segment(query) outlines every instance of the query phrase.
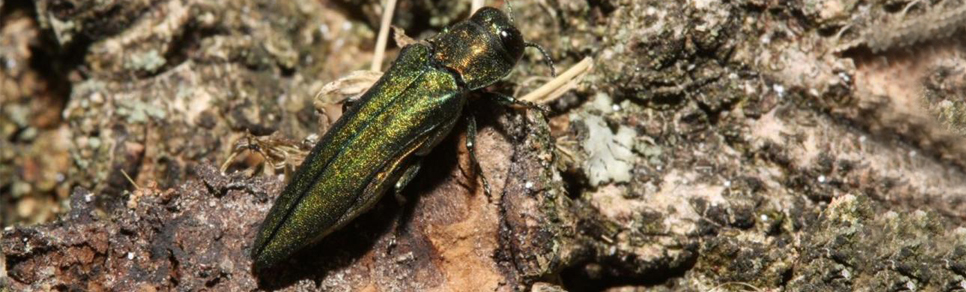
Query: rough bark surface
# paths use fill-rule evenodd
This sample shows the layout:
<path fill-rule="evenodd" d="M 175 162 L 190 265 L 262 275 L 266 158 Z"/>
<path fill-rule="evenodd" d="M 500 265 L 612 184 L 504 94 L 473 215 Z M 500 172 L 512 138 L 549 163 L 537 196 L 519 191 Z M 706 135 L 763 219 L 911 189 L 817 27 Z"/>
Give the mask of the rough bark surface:
<path fill-rule="evenodd" d="M 108 220 L 98 218 L 93 207 L 93 193 L 78 187 L 71 196 L 71 212 L 60 222 L 38 228 L 17 228 L 5 231 L 2 243 L 11 287 L 15 290 L 137 290 L 147 288 L 189 290 L 211 289 L 227 291 L 250 290 L 258 288 L 378 290 L 475 289 L 495 290 L 512 288 L 524 279 L 545 273 L 554 254 L 550 245 L 557 241 L 557 227 L 548 228 L 548 210 L 527 209 L 526 220 L 501 220 L 501 212 L 521 212 L 520 204 L 538 207 L 562 192 L 539 157 L 549 157 L 549 143 L 525 139 L 529 131 L 503 118 L 507 136 L 523 139 L 524 143 L 512 143 L 491 126 L 479 134 L 478 145 L 487 149 L 479 153 L 489 161 L 511 161 L 515 163 L 484 163 L 495 195 L 491 198 L 476 190 L 469 161 L 458 158 L 456 139 L 450 139 L 442 152 L 434 153 L 426 167 L 428 174 L 413 184 L 406 205 L 387 200 L 343 230 L 331 235 L 322 243 L 305 251 L 280 267 L 254 275 L 248 253 L 258 225 L 284 185 L 276 176 L 252 179 L 241 175 L 227 177 L 210 165 L 201 165 L 192 172 L 196 178 L 178 187 L 164 190 L 146 188 L 137 190 L 127 208 L 115 211 Z M 511 192 L 524 197 L 507 196 Z"/>
<path fill-rule="evenodd" d="M 849 291 L 966 291 L 966 91 L 966 4 L 961 0 L 922 1 L 884 0 L 514 1 L 515 19 L 525 39 L 545 46 L 561 68 L 593 56 L 596 68 L 551 106 L 550 114 L 501 108 L 475 93 L 468 112 L 479 119 L 478 155 L 492 191 L 485 195 L 465 150 L 463 124 L 432 153 L 416 180 L 405 190 L 406 203 L 385 198 L 373 210 L 276 269 L 253 275 L 247 254 L 258 225 L 284 184 L 283 174 L 299 163 L 301 154 L 341 112 L 341 105 L 319 104 L 312 98 L 325 83 L 368 66 L 379 9 L 377 0 L 302 1 L 214 0 L 121 1 L 0 1 L 0 198 L 4 230 L 0 239 L 0 287 L 12 290 L 434 290 L 520 290 Z M 394 23 L 419 39 L 467 16 L 468 2 L 402 0 Z M 549 71 L 536 54 L 527 54 L 517 70 L 490 91 L 532 90 Z M 228 165 L 228 175 L 218 169 L 240 141 L 248 141 Z"/>

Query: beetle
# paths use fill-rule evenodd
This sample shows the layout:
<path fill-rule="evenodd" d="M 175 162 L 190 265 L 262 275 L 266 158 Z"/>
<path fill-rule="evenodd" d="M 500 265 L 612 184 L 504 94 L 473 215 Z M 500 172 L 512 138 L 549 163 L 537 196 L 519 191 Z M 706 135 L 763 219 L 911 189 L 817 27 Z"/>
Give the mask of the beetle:
<path fill-rule="evenodd" d="M 554 69 L 545 50 L 534 44 L 525 42 L 507 14 L 495 8 L 484 6 L 470 17 L 422 43 L 414 43 L 403 48 L 392 65 L 322 137 L 295 172 L 261 224 L 252 247 L 251 256 L 256 270 L 273 266 L 305 247 L 323 238 L 373 207 L 391 185 L 397 195 L 419 170 L 421 160 L 452 130 L 467 103 L 468 93 L 488 86 L 507 76 L 529 46 L 538 48 Z M 468 118 L 467 146 L 475 167 L 480 170 L 474 154 L 473 137 L 476 131 L 474 119 Z M 531 105 L 503 95 L 497 95 L 501 102 Z M 484 188 L 488 190 L 484 177 Z"/>

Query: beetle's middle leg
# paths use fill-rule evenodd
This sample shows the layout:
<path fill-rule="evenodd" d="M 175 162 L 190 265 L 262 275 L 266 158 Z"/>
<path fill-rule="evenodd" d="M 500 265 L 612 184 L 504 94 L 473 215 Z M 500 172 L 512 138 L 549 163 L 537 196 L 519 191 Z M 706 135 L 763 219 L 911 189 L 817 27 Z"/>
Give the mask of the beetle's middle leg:
<path fill-rule="evenodd" d="M 403 189 L 409 184 L 416 175 L 421 167 L 422 157 L 419 157 L 415 162 L 408 166 L 408 167 L 403 173 L 397 181 L 394 186 L 394 194 L 395 198 L 400 205 L 405 205 L 406 199 L 402 193 Z"/>
<path fill-rule="evenodd" d="M 467 115 L 467 128 L 466 147 L 470 155 L 471 161 L 475 171 L 481 179 L 485 194 L 488 198 L 492 198 L 488 182 L 482 170 L 482 168 L 476 155 L 476 147 L 477 125 L 474 115 L 471 113 Z"/>

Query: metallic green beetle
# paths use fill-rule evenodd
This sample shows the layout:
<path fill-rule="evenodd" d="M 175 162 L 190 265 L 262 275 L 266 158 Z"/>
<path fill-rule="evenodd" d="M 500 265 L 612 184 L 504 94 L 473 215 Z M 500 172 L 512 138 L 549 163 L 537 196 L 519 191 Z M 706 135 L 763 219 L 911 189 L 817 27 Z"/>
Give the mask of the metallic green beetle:
<path fill-rule="evenodd" d="M 417 43 L 405 47 L 385 74 L 329 129 L 300 166 L 271 209 L 258 232 L 251 254 L 256 269 L 273 266 L 304 247 L 317 241 L 343 226 L 372 207 L 392 184 L 398 192 L 418 171 L 420 158 L 424 156 L 449 133 L 460 116 L 467 99 L 467 93 L 490 85 L 507 75 L 522 56 L 524 48 L 537 46 L 525 42 L 506 14 L 496 8 L 484 7 L 464 21 L 433 37 L 426 43 Z M 476 124 L 470 121 L 471 132 Z"/>

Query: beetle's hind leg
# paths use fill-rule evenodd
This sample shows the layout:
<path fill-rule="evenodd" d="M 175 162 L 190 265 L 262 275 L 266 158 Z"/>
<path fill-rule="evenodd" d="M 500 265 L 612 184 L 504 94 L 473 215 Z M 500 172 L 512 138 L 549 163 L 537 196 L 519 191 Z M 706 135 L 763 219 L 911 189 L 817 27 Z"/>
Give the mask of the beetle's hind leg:
<path fill-rule="evenodd" d="M 477 127 L 476 120 L 473 114 L 467 114 L 467 128 L 466 147 L 470 155 L 472 166 L 473 164 L 474 171 L 480 177 L 484 192 L 487 198 L 492 198 L 488 182 L 482 170 L 482 168 L 476 155 L 476 145 Z"/>
<path fill-rule="evenodd" d="M 406 199 L 402 194 L 403 189 L 415 178 L 420 168 L 421 168 L 422 158 L 420 157 L 406 169 L 397 181 L 394 186 L 394 194 L 396 201 L 401 205 L 405 205 Z"/>

